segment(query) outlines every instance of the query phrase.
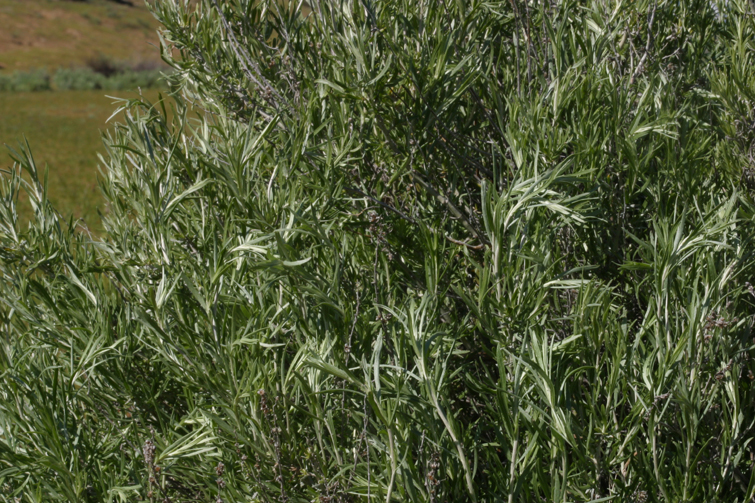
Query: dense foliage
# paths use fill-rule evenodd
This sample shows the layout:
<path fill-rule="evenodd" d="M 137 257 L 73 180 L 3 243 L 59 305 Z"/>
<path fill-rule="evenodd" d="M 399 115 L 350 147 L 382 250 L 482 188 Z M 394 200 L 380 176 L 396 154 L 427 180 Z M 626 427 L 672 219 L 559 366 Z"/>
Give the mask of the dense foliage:
<path fill-rule="evenodd" d="M 0 487 L 4 501 L 517 501 L 751 502 L 755 494 L 754 396 L 755 230 L 755 6 L 742 0 L 635 1 L 339 0 L 283 7 L 272 0 L 209 0 L 193 5 L 164 0 L 152 6 L 163 26 L 163 57 L 173 68 L 171 93 L 160 103 L 123 102 L 128 119 L 107 136 L 101 186 L 108 202 L 101 239 L 56 213 L 46 198 L 46 176 L 25 146 L 2 182 L 0 278 Z M 28 227 L 19 225 L 14 204 L 22 196 L 33 202 L 36 218 Z"/>

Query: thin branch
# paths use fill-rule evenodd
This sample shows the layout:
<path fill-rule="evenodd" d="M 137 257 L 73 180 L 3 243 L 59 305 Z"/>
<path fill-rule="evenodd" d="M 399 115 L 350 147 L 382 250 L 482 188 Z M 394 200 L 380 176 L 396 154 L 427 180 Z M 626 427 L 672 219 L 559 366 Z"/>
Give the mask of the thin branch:
<path fill-rule="evenodd" d="M 346 191 L 355 193 L 362 196 L 387 209 L 395 213 L 405 220 L 416 225 L 417 221 L 402 212 L 396 208 L 380 201 L 372 196 L 355 187 L 345 187 Z"/>
<path fill-rule="evenodd" d="M 438 192 L 417 173 L 413 171 L 412 175 L 414 180 L 421 185 L 422 185 L 425 190 L 432 195 L 447 207 L 456 218 L 460 220 L 463 226 L 470 232 L 476 236 L 479 241 L 487 245 L 488 243 L 487 239 L 474 228 L 468 218 L 464 216 L 461 212 L 449 199 Z"/>
<path fill-rule="evenodd" d="M 223 23 L 230 38 L 230 45 L 243 67 L 248 78 L 257 86 L 268 91 L 278 99 L 285 102 L 284 97 L 279 93 L 261 73 L 258 67 L 249 57 L 238 42 L 231 27 L 216 0 L 212 1 Z M 266 93 L 262 93 L 265 100 L 274 108 L 279 111 L 280 105 Z M 249 68 L 254 69 L 254 73 Z"/>
<path fill-rule="evenodd" d="M 653 26 L 657 3 L 654 2 L 652 10 L 649 16 L 648 25 L 648 35 L 644 54 L 636 67 L 630 80 L 630 85 L 633 84 L 636 78 L 643 69 L 646 61 L 650 52 L 653 42 Z"/>
<path fill-rule="evenodd" d="M 394 207 L 380 201 L 368 194 L 354 187 L 345 187 L 345 190 L 355 193 L 370 200 L 379 205 L 395 213 L 405 220 L 416 225 L 420 223 L 413 219 Z M 480 239 L 484 242 L 479 245 L 473 245 L 465 241 L 461 241 L 453 238 L 445 234 L 442 234 L 447 240 L 455 244 L 464 246 L 474 250 L 479 250 L 484 248 L 488 243 Z M 429 231 L 433 233 L 437 233 L 439 232 L 432 228 L 428 228 Z"/>

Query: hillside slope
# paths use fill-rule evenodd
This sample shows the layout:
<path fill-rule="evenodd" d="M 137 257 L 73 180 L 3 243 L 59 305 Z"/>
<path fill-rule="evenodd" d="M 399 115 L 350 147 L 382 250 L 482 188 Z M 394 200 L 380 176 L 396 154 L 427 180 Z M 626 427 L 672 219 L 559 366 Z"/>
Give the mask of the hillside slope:
<path fill-rule="evenodd" d="M 156 63 L 160 61 L 156 31 L 158 25 L 143 2 L 136 0 L 133 5 L 103 0 L 92 0 L 85 2 L 58 0 L 0 0 L 0 72 L 44 67 L 51 68 L 82 65 L 89 59 L 103 55 L 108 58 L 133 63 Z"/>

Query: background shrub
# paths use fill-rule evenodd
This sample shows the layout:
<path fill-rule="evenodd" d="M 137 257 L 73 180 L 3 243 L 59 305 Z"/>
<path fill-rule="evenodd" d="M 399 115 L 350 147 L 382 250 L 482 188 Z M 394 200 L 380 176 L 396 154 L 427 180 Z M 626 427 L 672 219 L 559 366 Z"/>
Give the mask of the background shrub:
<path fill-rule="evenodd" d="M 102 84 L 102 89 L 113 90 L 131 90 L 139 88 L 155 88 L 164 85 L 163 71 L 159 70 L 144 70 L 142 71 L 125 71 L 114 75 L 104 80 Z"/>
<path fill-rule="evenodd" d="M 124 70 L 123 65 L 118 65 L 115 61 L 102 54 L 88 59 L 86 64 L 88 68 L 94 72 L 102 75 L 105 77 L 110 77 Z"/>
<path fill-rule="evenodd" d="M 87 68 L 72 68 L 70 69 L 59 69 L 53 77 L 52 84 L 56 90 L 83 90 L 102 89 L 107 78 Z"/>
<path fill-rule="evenodd" d="M 46 179 L 27 148 L 19 150 L 0 191 L 0 318 L 3 334 L 0 356 L 0 484 L 7 499 L 198 501 L 751 501 L 755 493 L 755 404 L 752 169 L 755 81 L 751 74 L 755 18 L 748 2 L 417 2 L 411 1 L 311 2 L 312 12 L 288 10 L 269 0 L 208 1 L 194 8 L 178 2 L 155 3 L 155 14 L 165 27 L 163 57 L 173 67 L 171 94 L 159 102 L 123 101 L 126 121 L 105 137 L 102 189 L 109 204 L 101 240 L 62 220 L 46 199 Z M 27 229 L 18 226 L 15 203 L 22 191 L 33 203 L 36 219 Z"/>
<path fill-rule="evenodd" d="M 123 71 L 107 77 L 88 68 L 81 68 L 77 69 L 61 69 L 56 72 L 52 80 L 53 87 L 58 90 L 88 90 L 92 89 L 113 90 L 133 90 L 139 88 L 154 88 L 163 85 L 163 74 L 162 70 Z"/>
<path fill-rule="evenodd" d="M 0 91 L 32 91 L 63 90 L 91 90 L 95 89 L 110 90 L 133 90 L 139 88 L 153 88 L 165 85 L 164 77 L 165 69 L 150 63 L 141 63 L 133 65 L 121 64 L 116 63 L 103 56 L 89 61 L 88 66 L 76 68 L 63 68 L 56 70 L 51 79 L 47 70 L 34 70 L 26 72 L 17 71 L 10 74 L 0 75 Z"/>
<path fill-rule="evenodd" d="M 0 91 L 15 91 L 19 92 L 30 91 L 44 91 L 50 89 L 50 77 L 47 71 L 42 69 L 25 72 L 17 71 L 10 74 L 0 75 Z"/>

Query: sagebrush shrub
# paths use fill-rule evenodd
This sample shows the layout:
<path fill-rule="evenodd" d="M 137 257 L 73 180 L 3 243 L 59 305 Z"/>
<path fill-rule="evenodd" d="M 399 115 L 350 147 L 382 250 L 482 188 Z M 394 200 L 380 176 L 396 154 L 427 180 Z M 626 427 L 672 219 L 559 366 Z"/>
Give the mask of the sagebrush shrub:
<path fill-rule="evenodd" d="M 0 245 L 2 345 L 0 364 L 0 482 L 5 500 L 132 501 L 750 501 L 755 496 L 753 286 L 753 128 L 755 102 L 753 5 L 744 1 L 629 2 L 351 1 L 282 5 L 268 0 L 205 1 L 197 5 L 165 0 L 152 6 L 162 24 L 163 58 L 172 66 L 171 91 L 160 102 L 124 101 L 125 121 L 106 135 L 101 185 L 107 201 L 101 238 L 56 213 L 46 198 L 46 177 L 24 145 L 2 183 Z M 27 228 L 19 227 L 15 203 L 25 191 L 37 216 Z"/>

